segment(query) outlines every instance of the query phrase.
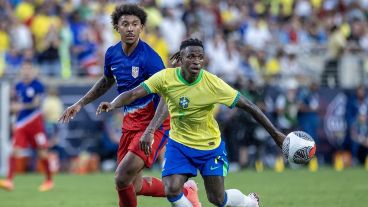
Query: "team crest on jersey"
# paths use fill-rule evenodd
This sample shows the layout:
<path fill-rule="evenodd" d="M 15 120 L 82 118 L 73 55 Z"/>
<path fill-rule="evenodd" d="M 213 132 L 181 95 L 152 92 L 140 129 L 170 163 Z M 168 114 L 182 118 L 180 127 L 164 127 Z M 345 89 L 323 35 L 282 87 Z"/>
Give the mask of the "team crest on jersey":
<path fill-rule="evenodd" d="M 132 66 L 132 77 L 137 78 L 139 74 L 139 67 L 135 66 Z"/>
<path fill-rule="evenodd" d="M 189 99 L 186 97 L 180 97 L 179 101 L 179 105 L 180 105 L 182 109 L 184 109 L 188 108 L 189 104 Z"/>
<path fill-rule="evenodd" d="M 35 91 L 32 87 L 28 87 L 26 90 L 26 96 L 29 97 L 33 97 L 35 95 Z"/>

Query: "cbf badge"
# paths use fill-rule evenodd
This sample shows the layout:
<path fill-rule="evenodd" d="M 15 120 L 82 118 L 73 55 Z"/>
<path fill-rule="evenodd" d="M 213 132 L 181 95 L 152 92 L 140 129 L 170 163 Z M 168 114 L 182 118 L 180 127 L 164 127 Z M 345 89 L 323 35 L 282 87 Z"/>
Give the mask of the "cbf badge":
<path fill-rule="evenodd" d="M 137 78 L 139 74 L 139 67 L 135 66 L 132 66 L 132 77 Z"/>
<path fill-rule="evenodd" d="M 182 109 L 184 109 L 188 108 L 189 104 L 189 99 L 186 97 L 180 97 L 179 101 L 179 105 L 180 105 Z"/>

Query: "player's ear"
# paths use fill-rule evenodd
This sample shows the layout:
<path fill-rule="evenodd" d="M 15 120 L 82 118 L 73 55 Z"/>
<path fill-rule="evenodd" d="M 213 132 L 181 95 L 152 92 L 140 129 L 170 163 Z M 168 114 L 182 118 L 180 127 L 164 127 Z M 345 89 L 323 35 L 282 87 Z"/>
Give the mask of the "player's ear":
<path fill-rule="evenodd" d="M 181 62 L 183 58 L 185 55 L 185 51 L 183 50 L 182 49 L 179 53 L 179 57 L 178 58 L 180 62 Z"/>

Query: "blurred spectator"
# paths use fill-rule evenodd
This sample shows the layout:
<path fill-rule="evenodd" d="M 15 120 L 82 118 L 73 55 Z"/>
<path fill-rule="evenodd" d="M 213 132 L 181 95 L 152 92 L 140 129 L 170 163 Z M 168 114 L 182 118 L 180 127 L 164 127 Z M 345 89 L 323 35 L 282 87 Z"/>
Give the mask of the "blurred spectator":
<path fill-rule="evenodd" d="M 11 27 L 9 32 L 11 40 L 12 46 L 12 48 L 17 50 L 20 51 L 27 49 L 32 49 L 33 47 L 33 41 L 31 32 L 29 28 L 25 25 L 18 19 L 15 16 L 13 19 L 12 17 L 12 22 Z"/>
<path fill-rule="evenodd" d="M 307 87 L 301 88 L 297 95 L 298 111 L 297 118 L 298 116 L 298 122 L 301 129 L 302 130 L 306 132 L 313 137 L 313 138 L 318 146 L 320 142 L 317 132 L 317 130 L 320 122 L 319 113 L 318 115 L 320 105 L 319 98 L 318 89 L 319 87 L 317 83 L 313 82 Z"/>
<path fill-rule="evenodd" d="M 355 95 L 349 99 L 346 110 L 346 118 L 350 135 L 344 144 L 346 148 L 350 149 L 354 157 L 361 161 L 362 157 L 358 154 L 361 153 L 363 148 L 368 146 L 366 146 L 367 130 L 368 124 L 367 126 L 368 106 L 368 98 L 366 92 L 365 86 L 361 85 L 355 89 Z"/>
<path fill-rule="evenodd" d="M 156 1 L 154 0 L 143 0 L 142 4 L 145 8 L 145 10 L 147 13 L 147 23 L 146 28 L 149 30 L 159 27 L 163 19 L 162 13 L 161 12 L 157 6 Z"/>
<path fill-rule="evenodd" d="M 61 18 L 60 35 L 60 43 L 58 49 L 58 51 L 60 59 L 60 67 L 61 77 L 65 79 L 70 78 L 72 74 L 71 67 L 71 63 L 70 50 L 73 40 L 72 34 L 73 35 L 68 21 L 65 13 Z"/>
<path fill-rule="evenodd" d="M 238 78 L 241 73 L 241 71 L 239 71 L 240 63 L 240 55 L 235 40 L 229 39 L 226 43 L 226 52 L 225 61 L 227 63 L 223 65 L 222 71 L 223 79 L 230 84 L 235 84 L 236 79 L 238 79 Z"/>
<path fill-rule="evenodd" d="M 60 39 L 60 35 L 59 31 L 56 27 L 55 25 L 50 25 L 49 29 L 40 46 L 43 48 L 39 50 L 38 57 L 38 61 L 40 65 L 41 73 L 45 74 L 49 76 L 55 76 L 60 77 L 61 75 L 60 59 L 59 54 Z"/>
<path fill-rule="evenodd" d="M 61 115 L 63 111 L 63 104 L 59 96 L 57 87 L 51 84 L 47 90 L 47 93 L 43 100 L 42 104 L 41 109 L 44 119 L 44 123 L 46 135 L 48 139 L 49 147 L 50 151 L 56 152 L 58 158 L 60 162 L 60 166 L 61 170 L 67 169 L 67 156 L 65 151 L 61 145 L 61 131 L 59 123 L 58 125 L 58 120 Z"/>
<path fill-rule="evenodd" d="M 353 124 L 351 130 L 351 135 L 353 142 L 353 147 L 352 152 L 355 157 L 356 157 L 360 164 L 364 165 L 366 157 L 367 157 L 368 153 L 368 122 L 367 115 L 366 111 L 361 113 L 360 112 L 356 120 Z"/>
<path fill-rule="evenodd" d="M 49 86 L 48 91 L 47 89 L 47 94 L 44 99 L 43 102 L 41 109 L 45 120 L 45 127 L 47 136 L 50 141 L 51 145 L 52 146 L 56 144 L 58 140 L 59 133 L 58 120 L 61 115 L 63 111 L 63 104 L 58 95 L 57 87 L 53 86 Z"/>
<path fill-rule="evenodd" d="M 0 53 L 4 53 L 5 52 L 9 49 L 10 45 L 10 36 L 7 32 L 8 30 L 8 26 L 6 22 L 7 21 L 1 21 L 0 24 Z"/>
<path fill-rule="evenodd" d="M 164 18 L 160 26 L 161 33 L 168 44 L 169 46 L 169 52 L 170 54 L 174 54 L 179 48 L 181 41 L 185 38 L 186 34 L 186 29 L 184 23 L 175 14 L 175 10 L 172 8 L 165 8 L 164 13 Z"/>
<path fill-rule="evenodd" d="M 35 4 L 34 0 L 24 0 L 15 6 L 15 16 L 21 21 L 27 25 L 29 26 L 35 13 Z"/>
<path fill-rule="evenodd" d="M 257 19 L 251 24 L 250 24 L 248 28 L 245 36 L 245 40 L 244 40 L 246 44 L 257 50 L 264 49 L 266 44 L 271 40 L 271 35 L 266 22 L 261 19 Z"/>
<path fill-rule="evenodd" d="M 292 50 L 286 51 L 286 56 L 280 58 L 280 65 L 281 69 L 280 73 L 281 77 L 280 82 L 283 83 L 284 83 L 290 80 L 294 81 L 298 81 L 297 82 L 303 78 L 303 76 L 305 73 L 302 69 L 298 61 L 297 57 L 296 52 L 291 49 Z"/>
<path fill-rule="evenodd" d="M 224 73 L 223 68 L 227 63 L 226 62 L 226 44 L 221 33 L 217 32 L 213 38 L 209 39 L 205 42 L 205 51 L 207 55 L 209 60 L 209 64 L 208 69 L 210 72 L 220 76 Z"/>
<path fill-rule="evenodd" d="M 346 45 L 346 38 L 339 27 L 337 26 L 333 26 L 330 30 L 330 34 L 328 42 L 328 51 L 329 57 L 326 63 L 323 76 L 324 78 L 322 83 L 323 85 L 332 87 L 339 86 L 339 79 L 338 72 L 342 55 L 344 51 L 344 49 Z"/>
<path fill-rule="evenodd" d="M 80 38 L 73 48 L 73 52 L 76 56 L 76 60 L 78 64 L 80 70 L 78 74 L 81 75 L 85 75 L 97 77 L 101 73 L 98 56 L 98 50 L 96 40 L 92 33 L 92 30 L 88 29 L 84 29 L 82 34 L 81 32 L 80 34 Z"/>
<path fill-rule="evenodd" d="M 99 142 L 100 148 L 99 148 L 97 153 L 99 154 L 102 164 L 103 168 L 104 171 L 111 170 L 111 171 L 115 169 L 117 157 L 116 157 L 121 135 L 122 128 L 121 123 L 122 118 L 123 120 L 123 114 L 119 110 L 115 111 L 114 111 L 112 115 L 106 116 L 104 118 L 103 124 L 104 128 L 104 132 Z M 112 166 L 109 165 L 110 161 L 114 161 Z M 113 168 L 108 168 L 111 167 Z"/>
<path fill-rule="evenodd" d="M 297 97 L 298 82 L 292 79 L 287 82 L 286 82 L 282 92 L 277 97 L 275 103 L 276 121 L 275 123 L 277 127 L 287 134 L 296 129 L 298 123 L 297 116 L 298 112 Z"/>
<path fill-rule="evenodd" d="M 147 27 L 146 32 L 147 30 L 146 34 L 142 35 L 142 39 L 144 39 L 159 55 L 162 59 L 162 60 L 167 67 L 169 66 L 169 46 L 165 39 L 163 38 L 160 29 L 159 31 L 159 27 L 154 27 L 156 28 L 148 29 Z"/>

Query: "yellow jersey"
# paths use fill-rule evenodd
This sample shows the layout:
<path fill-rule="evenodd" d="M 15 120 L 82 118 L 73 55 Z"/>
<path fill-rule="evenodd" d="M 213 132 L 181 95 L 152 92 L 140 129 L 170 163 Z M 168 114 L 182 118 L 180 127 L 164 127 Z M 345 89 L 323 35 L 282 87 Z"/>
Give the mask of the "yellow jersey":
<path fill-rule="evenodd" d="M 181 76 L 181 68 L 168 68 L 158 72 L 145 81 L 141 84 L 148 93 L 158 93 L 164 98 L 169 110 L 171 118 L 171 123 L 170 137 L 174 140 L 189 147 L 201 150 L 209 150 L 217 148 L 221 142 L 220 131 L 217 123 L 214 117 L 214 110 L 215 104 L 223 104 L 231 108 L 235 106 L 241 94 L 216 76 L 202 69 L 194 82 L 189 83 Z"/>

